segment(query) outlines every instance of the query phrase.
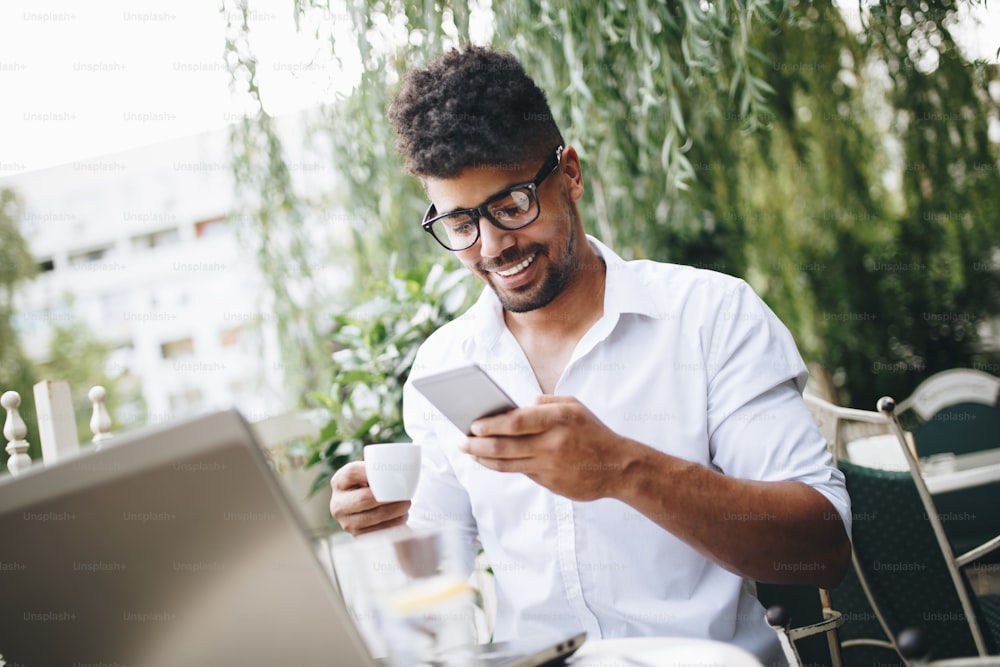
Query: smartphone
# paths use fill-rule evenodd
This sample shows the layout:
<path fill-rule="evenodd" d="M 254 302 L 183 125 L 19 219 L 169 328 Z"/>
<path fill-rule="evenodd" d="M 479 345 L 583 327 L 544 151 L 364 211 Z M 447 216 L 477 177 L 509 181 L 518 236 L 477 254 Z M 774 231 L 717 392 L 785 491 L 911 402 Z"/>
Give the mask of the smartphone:
<path fill-rule="evenodd" d="M 502 413 L 519 406 L 509 397 L 481 367 L 475 364 L 470 364 L 445 371 L 412 379 L 413 386 L 422 394 L 463 433 L 471 436 L 471 423 L 477 419 Z"/>

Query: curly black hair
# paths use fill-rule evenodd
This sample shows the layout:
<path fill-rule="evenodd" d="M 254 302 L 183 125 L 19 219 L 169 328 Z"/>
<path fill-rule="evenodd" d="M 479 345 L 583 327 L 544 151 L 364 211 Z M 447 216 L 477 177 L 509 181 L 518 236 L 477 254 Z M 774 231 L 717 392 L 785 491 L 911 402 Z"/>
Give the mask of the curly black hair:
<path fill-rule="evenodd" d="M 409 71 L 387 113 L 397 136 L 397 145 L 411 174 L 436 178 L 452 178 L 468 167 L 494 165 L 520 165 L 543 159 L 564 142 L 543 92 L 525 72 L 521 65 L 512 55 L 484 47 L 470 45 L 462 49 L 451 49 L 423 69 Z"/>

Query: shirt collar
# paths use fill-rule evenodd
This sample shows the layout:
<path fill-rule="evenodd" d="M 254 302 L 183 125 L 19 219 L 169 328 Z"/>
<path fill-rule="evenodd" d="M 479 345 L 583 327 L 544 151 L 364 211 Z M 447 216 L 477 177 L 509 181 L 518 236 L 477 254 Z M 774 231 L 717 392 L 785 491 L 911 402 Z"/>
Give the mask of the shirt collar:
<path fill-rule="evenodd" d="M 604 318 L 630 313 L 653 317 L 657 316 L 655 308 L 656 301 L 650 293 L 647 284 L 642 279 L 634 262 L 627 262 L 602 242 L 587 234 L 587 239 L 598 254 L 604 259 L 606 267 L 606 278 L 604 304 Z M 506 328 L 502 306 L 492 289 L 485 284 L 478 300 L 469 310 L 467 316 L 472 321 L 475 337 L 489 347 Z"/>
<path fill-rule="evenodd" d="M 593 247 L 604 260 L 606 265 L 606 278 L 604 304 L 604 316 L 629 313 L 653 317 L 657 317 L 656 302 L 649 290 L 648 286 L 641 276 L 636 262 L 627 262 L 607 246 L 589 234 L 587 238 Z"/>

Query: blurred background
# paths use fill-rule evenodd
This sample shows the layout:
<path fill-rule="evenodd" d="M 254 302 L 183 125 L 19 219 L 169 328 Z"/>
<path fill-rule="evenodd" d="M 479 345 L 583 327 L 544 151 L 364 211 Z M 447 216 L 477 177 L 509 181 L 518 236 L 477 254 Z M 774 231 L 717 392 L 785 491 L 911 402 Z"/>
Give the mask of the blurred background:
<path fill-rule="evenodd" d="M 697 265 L 746 278 L 792 330 L 820 392 L 841 404 L 871 409 L 882 394 L 904 397 L 926 376 L 954 366 L 1000 373 L 1000 10 L 983 2 L 753 0 L 711 3 L 402 0 L 101 2 L 15 1 L 0 6 L 0 390 L 18 389 L 31 434 L 31 386 L 40 379 L 68 379 L 76 395 L 82 436 L 89 416 L 86 389 L 104 383 L 117 431 L 233 404 L 254 420 L 314 404 L 343 410 L 345 367 L 388 369 L 366 378 L 368 392 L 404 377 L 415 335 L 393 337 L 398 328 L 429 330 L 458 311 L 478 290 L 417 226 L 426 204 L 418 182 L 403 173 L 384 111 L 403 71 L 458 43 L 491 43 L 513 52 L 545 91 L 564 134 L 581 154 L 587 191 L 580 206 L 588 229 L 624 255 Z M 354 395 L 355 410 L 380 398 Z"/>

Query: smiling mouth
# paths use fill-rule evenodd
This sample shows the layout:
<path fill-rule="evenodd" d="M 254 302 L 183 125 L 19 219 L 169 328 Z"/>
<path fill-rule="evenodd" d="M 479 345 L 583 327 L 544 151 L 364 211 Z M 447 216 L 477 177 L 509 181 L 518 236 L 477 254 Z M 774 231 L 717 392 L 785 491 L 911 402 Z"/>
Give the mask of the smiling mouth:
<path fill-rule="evenodd" d="M 494 271 L 494 273 L 503 277 L 510 277 L 519 273 L 528 267 L 534 260 L 537 256 L 537 253 L 533 253 L 519 263 L 512 267 L 501 271 Z"/>

